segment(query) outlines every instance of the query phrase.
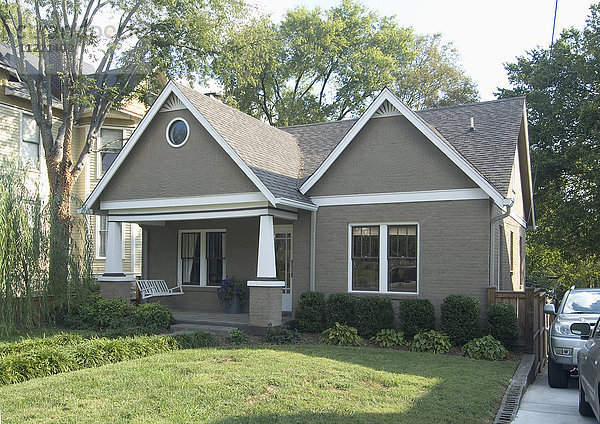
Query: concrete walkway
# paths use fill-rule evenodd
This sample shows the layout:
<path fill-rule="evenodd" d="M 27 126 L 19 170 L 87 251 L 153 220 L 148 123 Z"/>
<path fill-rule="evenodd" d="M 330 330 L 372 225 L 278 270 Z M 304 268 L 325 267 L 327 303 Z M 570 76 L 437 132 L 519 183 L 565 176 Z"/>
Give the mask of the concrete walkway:
<path fill-rule="evenodd" d="M 595 418 L 581 416 L 578 411 L 578 404 L 579 398 L 577 378 L 570 378 L 568 388 L 562 389 L 550 388 L 547 382 L 547 375 L 545 372 L 542 376 L 538 377 L 534 383 L 528 387 L 522 400 L 516 417 L 513 421 L 514 424 L 588 424 L 599 422 Z"/>

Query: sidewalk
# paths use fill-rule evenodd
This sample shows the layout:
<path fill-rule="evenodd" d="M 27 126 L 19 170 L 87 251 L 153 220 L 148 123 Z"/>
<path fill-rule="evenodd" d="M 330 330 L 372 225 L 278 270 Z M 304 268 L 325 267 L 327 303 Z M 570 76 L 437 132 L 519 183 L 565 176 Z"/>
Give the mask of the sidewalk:
<path fill-rule="evenodd" d="M 547 382 L 547 372 L 540 377 L 538 377 L 534 383 L 528 387 L 522 400 L 516 417 L 513 421 L 514 424 L 586 424 L 597 423 L 598 421 L 591 417 L 583 417 L 579 414 L 578 409 L 579 394 L 578 389 L 578 378 L 570 378 L 568 388 L 562 389 L 550 388 Z"/>

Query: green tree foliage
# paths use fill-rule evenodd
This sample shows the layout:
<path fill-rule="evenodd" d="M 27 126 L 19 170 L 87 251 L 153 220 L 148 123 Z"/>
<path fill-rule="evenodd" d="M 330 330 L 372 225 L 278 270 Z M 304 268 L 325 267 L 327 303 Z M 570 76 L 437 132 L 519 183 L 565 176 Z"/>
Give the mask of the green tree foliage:
<path fill-rule="evenodd" d="M 600 5 L 593 5 L 584 31 L 573 29 L 564 31 L 551 49 L 538 48 L 506 65 L 512 88 L 499 90 L 499 97 L 527 96 L 532 165 L 534 170 L 536 218 L 539 229 L 529 237 L 528 262 L 528 273 L 538 281 L 550 276 L 562 284 L 597 285 L 600 281 L 598 248 L 600 242 L 600 104 L 599 56 L 600 52 Z M 582 273 L 582 260 L 587 263 L 585 268 L 594 272 Z"/>
<path fill-rule="evenodd" d="M 240 28 L 232 28 L 228 35 L 224 51 L 212 62 L 216 79 L 224 86 L 226 101 L 247 113 L 276 125 L 290 125 L 329 120 L 338 120 L 361 113 L 384 85 L 399 91 L 410 106 L 425 107 L 477 99 L 477 93 L 473 84 L 456 65 L 457 55 L 450 45 L 442 45 L 438 35 L 430 37 L 414 37 L 411 29 L 401 28 L 394 21 L 393 17 L 381 17 L 352 0 L 343 0 L 341 4 L 327 10 L 298 8 L 287 12 L 280 24 L 274 24 L 264 17 L 252 20 Z M 421 84 L 417 89 L 411 90 L 406 84 Z"/>

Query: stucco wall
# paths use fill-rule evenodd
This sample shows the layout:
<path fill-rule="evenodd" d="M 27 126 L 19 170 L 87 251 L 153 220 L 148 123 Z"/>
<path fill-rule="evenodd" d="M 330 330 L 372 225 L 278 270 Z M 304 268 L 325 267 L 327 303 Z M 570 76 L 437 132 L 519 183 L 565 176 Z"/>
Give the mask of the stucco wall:
<path fill-rule="evenodd" d="M 370 120 L 316 184 L 309 191 L 310 196 L 325 195 L 432 190 L 477 187 L 474 183 L 417 129 L 403 116 L 396 116 Z"/>

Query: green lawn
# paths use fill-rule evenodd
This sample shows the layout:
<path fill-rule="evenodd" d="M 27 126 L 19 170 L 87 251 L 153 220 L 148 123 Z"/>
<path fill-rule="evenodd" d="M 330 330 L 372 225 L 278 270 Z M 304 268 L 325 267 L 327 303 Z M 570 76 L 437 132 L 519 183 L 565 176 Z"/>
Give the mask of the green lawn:
<path fill-rule="evenodd" d="M 337 423 L 469 423 L 492 422 L 504 390 L 518 364 L 511 361 L 496 362 L 478 361 L 455 356 L 418 353 L 386 349 L 300 345 L 264 348 L 186 350 L 33 380 L 18 384 L 0 387 L 0 409 L 3 424 L 32 422 L 83 423 L 127 422 L 144 423 Z"/>

